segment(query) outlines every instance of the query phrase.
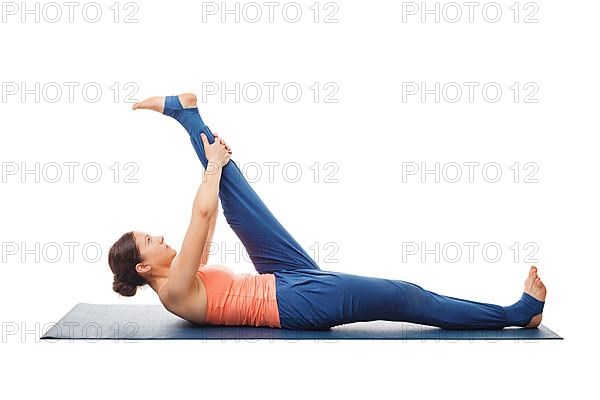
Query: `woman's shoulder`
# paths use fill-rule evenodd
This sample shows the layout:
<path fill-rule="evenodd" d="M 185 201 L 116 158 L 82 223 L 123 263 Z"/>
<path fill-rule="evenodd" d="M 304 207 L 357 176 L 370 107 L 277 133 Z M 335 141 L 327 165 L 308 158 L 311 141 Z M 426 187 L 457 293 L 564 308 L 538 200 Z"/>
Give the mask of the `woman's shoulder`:
<path fill-rule="evenodd" d="M 167 278 L 163 285 L 157 290 L 157 294 L 160 300 L 164 306 L 169 299 L 169 292 L 170 294 L 169 288 L 170 278 Z M 190 295 L 195 295 L 201 291 L 202 280 L 196 275 L 194 281 L 196 282 L 195 289 Z M 206 266 L 205 264 L 201 264 L 198 270 Z"/>
<path fill-rule="evenodd" d="M 169 295 L 168 283 L 164 285 L 165 287 L 158 295 L 160 301 L 167 310 L 182 318 L 201 323 L 205 317 L 207 304 L 206 291 L 202 280 L 199 276 L 194 279 L 196 288 L 183 298 L 179 297 L 175 298 Z"/>

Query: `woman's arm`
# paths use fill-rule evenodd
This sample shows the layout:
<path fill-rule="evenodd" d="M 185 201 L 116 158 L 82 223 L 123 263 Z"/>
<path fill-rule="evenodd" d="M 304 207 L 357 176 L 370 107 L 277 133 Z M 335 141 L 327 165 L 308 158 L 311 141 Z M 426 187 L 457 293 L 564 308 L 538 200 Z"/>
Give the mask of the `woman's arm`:
<path fill-rule="evenodd" d="M 210 166 L 206 169 L 203 180 L 197 193 L 193 204 L 191 220 L 183 242 L 181 250 L 172 264 L 172 270 L 169 277 L 169 294 L 178 297 L 184 297 L 196 289 L 194 277 L 202 261 L 204 250 L 207 246 L 211 222 L 217 211 L 216 205 L 218 200 L 219 183 L 222 172 L 222 168 L 219 163 L 209 162 Z"/>
<path fill-rule="evenodd" d="M 194 278 L 202 261 L 204 250 L 207 246 L 212 217 L 216 215 L 218 208 L 218 195 L 223 166 L 229 161 L 230 153 L 222 141 L 215 136 L 215 142 L 211 145 L 203 132 L 201 136 L 208 162 L 203 176 L 203 180 L 195 197 L 192 209 L 192 217 L 179 254 L 172 262 L 168 283 L 169 294 L 176 299 L 184 299 L 190 294 L 197 290 L 197 284 Z"/>
<path fill-rule="evenodd" d="M 224 166 L 228 161 L 232 153 L 231 149 L 226 144 L 223 140 L 219 138 L 216 131 L 214 135 L 215 139 L 215 143 L 211 146 L 209 145 L 205 135 L 201 136 L 206 150 L 208 148 L 207 157 L 209 162 L 207 169 L 215 168 L 219 165 L 211 165 L 211 160 L 224 160 L 220 165 Z M 207 264 L 208 260 L 208 254 L 210 250 L 210 246 L 212 243 L 218 212 L 219 199 L 218 196 L 214 197 L 210 198 L 214 201 L 214 212 L 211 213 L 211 218 L 210 218 L 208 235 L 204 249 L 200 265 L 203 266 Z M 218 143 L 222 143 L 222 146 L 218 147 L 214 147 Z M 209 206 L 212 206 L 213 202 L 209 202 Z M 212 150 L 221 150 L 219 151 L 214 151 Z M 208 153 L 211 153 L 210 157 Z"/>
<path fill-rule="evenodd" d="M 210 246 L 212 243 L 212 241 L 215 229 L 217 217 L 218 215 L 218 208 L 216 212 L 211 216 L 209 224 L 208 237 L 207 236 L 206 246 L 203 252 L 203 254 L 201 262 L 201 266 L 205 266 L 208 262 L 208 258 L 210 250 Z"/>

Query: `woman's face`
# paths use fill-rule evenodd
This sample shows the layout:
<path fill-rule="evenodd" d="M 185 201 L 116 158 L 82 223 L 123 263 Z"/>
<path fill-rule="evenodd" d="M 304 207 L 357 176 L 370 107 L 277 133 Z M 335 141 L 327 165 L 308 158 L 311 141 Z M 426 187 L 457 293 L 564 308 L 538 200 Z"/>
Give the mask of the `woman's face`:
<path fill-rule="evenodd" d="M 134 231 L 134 235 L 138 249 L 143 260 L 143 265 L 149 265 L 153 267 L 161 266 L 166 267 L 170 267 L 173 260 L 177 254 L 176 250 L 172 248 L 164 242 L 164 236 L 153 236 L 146 232 Z M 145 271 L 137 271 L 140 272 L 147 272 Z"/>

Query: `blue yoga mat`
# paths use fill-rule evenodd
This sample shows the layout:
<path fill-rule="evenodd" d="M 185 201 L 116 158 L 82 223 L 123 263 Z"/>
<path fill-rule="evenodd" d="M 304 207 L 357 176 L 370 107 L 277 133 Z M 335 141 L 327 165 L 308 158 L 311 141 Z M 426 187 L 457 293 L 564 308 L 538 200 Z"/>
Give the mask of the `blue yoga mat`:
<path fill-rule="evenodd" d="M 117 304 L 101 304 L 79 303 L 42 335 L 41 339 L 130 340 L 175 339 L 218 340 L 258 340 L 262 339 L 299 340 L 374 340 L 378 339 L 397 340 L 531 340 L 564 339 L 542 324 L 538 328 L 528 329 L 514 327 L 497 330 L 447 330 L 433 327 L 402 322 L 380 321 L 359 322 L 336 326 L 328 330 L 292 330 L 266 327 L 198 325 L 185 320 L 171 313 L 161 305 Z"/>

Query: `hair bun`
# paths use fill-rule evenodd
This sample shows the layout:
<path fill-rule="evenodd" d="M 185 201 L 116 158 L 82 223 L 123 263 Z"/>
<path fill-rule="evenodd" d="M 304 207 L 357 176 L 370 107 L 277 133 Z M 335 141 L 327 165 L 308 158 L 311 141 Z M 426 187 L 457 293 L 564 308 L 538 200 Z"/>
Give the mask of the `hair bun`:
<path fill-rule="evenodd" d="M 120 281 L 115 277 L 113 283 L 113 290 L 123 296 L 127 296 L 127 297 L 135 295 L 135 294 L 137 290 L 137 286 L 131 285 L 125 282 Z"/>

